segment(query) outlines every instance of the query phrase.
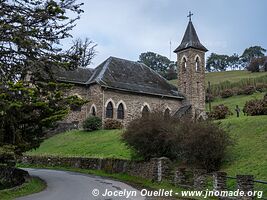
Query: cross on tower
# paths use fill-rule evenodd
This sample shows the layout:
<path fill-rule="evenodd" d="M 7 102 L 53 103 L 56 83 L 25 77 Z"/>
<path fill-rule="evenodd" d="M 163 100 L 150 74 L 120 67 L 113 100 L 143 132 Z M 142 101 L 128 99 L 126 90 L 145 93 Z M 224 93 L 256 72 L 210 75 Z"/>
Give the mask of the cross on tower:
<path fill-rule="evenodd" d="M 191 11 L 189 11 L 189 15 L 187 16 L 189 19 L 190 22 L 191 20 L 191 16 L 193 16 L 193 12 L 192 14 Z"/>

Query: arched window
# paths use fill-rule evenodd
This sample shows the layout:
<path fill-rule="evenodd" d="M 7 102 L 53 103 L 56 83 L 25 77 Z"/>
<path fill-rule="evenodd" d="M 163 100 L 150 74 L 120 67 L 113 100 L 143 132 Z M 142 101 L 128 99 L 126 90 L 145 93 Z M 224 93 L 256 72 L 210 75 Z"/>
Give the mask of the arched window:
<path fill-rule="evenodd" d="M 148 107 L 149 106 L 145 105 L 142 110 L 142 117 L 146 117 L 149 116 L 149 112 L 150 112 Z"/>
<path fill-rule="evenodd" d="M 197 57 L 195 63 L 195 68 L 196 72 L 199 72 L 200 70 L 200 64 L 199 57 Z"/>
<path fill-rule="evenodd" d="M 170 117 L 170 109 L 168 107 L 164 112 L 164 117 L 165 119 L 169 119 Z"/>
<path fill-rule="evenodd" d="M 92 116 L 96 116 L 96 110 L 95 106 L 93 106 L 91 112 Z"/>
<path fill-rule="evenodd" d="M 187 67 L 187 62 L 185 56 L 182 60 L 182 72 L 185 72 Z"/>
<path fill-rule="evenodd" d="M 124 107 L 122 103 L 120 103 L 117 110 L 117 119 L 124 119 Z"/>
<path fill-rule="evenodd" d="M 107 104 L 106 111 L 106 118 L 113 118 L 113 106 L 112 102 L 110 102 Z"/>

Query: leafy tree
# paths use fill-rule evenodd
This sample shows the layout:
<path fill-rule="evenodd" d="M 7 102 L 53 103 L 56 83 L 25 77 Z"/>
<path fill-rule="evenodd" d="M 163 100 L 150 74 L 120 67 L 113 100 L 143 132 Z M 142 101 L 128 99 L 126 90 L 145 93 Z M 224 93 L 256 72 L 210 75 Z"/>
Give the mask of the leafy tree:
<path fill-rule="evenodd" d="M 265 49 L 260 46 L 251 46 L 253 47 L 246 48 L 243 53 L 241 57 L 242 62 L 246 65 L 247 64 L 251 62 L 253 58 L 256 58 L 263 57 L 265 52 L 266 52 L 266 49 Z"/>
<path fill-rule="evenodd" d="M 48 0 L 40 1 L 18 0 L 2 0 L 0 3 L 0 147 L 0 152 L 12 151 L 19 154 L 32 148 L 38 147 L 44 134 L 44 130 L 49 127 L 53 126 L 55 122 L 62 119 L 68 112 L 70 106 L 81 106 L 86 102 L 76 96 L 66 97 L 63 92 L 71 86 L 64 84 L 55 83 L 53 77 L 53 68 L 62 67 L 69 69 L 77 66 L 77 55 L 68 55 L 58 47 L 61 40 L 71 36 L 69 32 L 75 25 L 75 21 L 79 19 L 79 15 L 83 12 L 80 8 L 82 4 L 78 4 L 73 0 L 62 0 L 58 1 Z M 4 162 L 5 158 L 0 154 L 0 162 Z M 67 14 L 74 13 L 73 18 L 68 18 Z"/>
<path fill-rule="evenodd" d="M 225 55 L 221 55 L 214 53 L 213 53 L 207 58 L 207 62 L 206 67 L 207 71 L 225 71 L 229 65 L 229 56 Z"/>
<path fill-rule="evenodd" d="M 166 77 L 167 80 L 172 80 L 177 78 L 177 73 L 176 69 L 177 63 L 176 62 L 172 62 L 167 70 Z"/>
<path fill-rule="evenodd" d="M 240 63 L 239 55 L 234 53 L 233 55 L 228 57 L 228 61 L 229 67 L 233 70 L 235 70 L 239 68 L 239 70 L 241 66 Z"/>
<path fill-rule="evenodd" d="M 266 71 L 265 69 L 266 65 L 266 59 L 265 57 L 261 57 L 259 58 L 253 58 L 250 62 L 247 67 L 247 70 L 253 72 L 258 72 L 261 70 L 261 66 L 263 70 Z"/>
<path fill-rule="evenodd" d="M 174 64 L 175 63 L 171 61 L 166 57 L 153 52 L 147 52 L 145 53 L 141 53 L 141 55 L 139 57 L 139 62 L 141 62 L 148 66 L 149 67 L 163 76 L 166 77 L 167 70 L 170 66 Z"/>
<path fill-rule="evenodd" d="M 79 38 L 73 41 L 73 45 L 68 51 L 68 55 L 72 55 L 73 59 L 76 55 L 77 63 L 78 67 L 87 67 L 92 63 L 92 59 L 96 56 L 96 52 L 95 48 L 97 45 L 91 40 L 88 39 L 90 38 L 85 38 L 84 42 L 83 40 Z"/>

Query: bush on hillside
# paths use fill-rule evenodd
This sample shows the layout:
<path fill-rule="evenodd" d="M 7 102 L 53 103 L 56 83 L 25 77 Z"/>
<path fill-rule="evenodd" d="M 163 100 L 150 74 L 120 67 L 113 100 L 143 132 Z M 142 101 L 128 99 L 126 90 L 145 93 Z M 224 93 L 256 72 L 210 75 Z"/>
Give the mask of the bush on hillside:
<path fill-rule="evenodd" d="M 182 124 L 179 128 L 180 140 L 179 145 L 182 150 L 181 159 L 186 163 L 195 167 L 202 168 L 206 169 L 209 172 L 214 171 L 219 169 L 225 157 L 226 153 L 226 148 L 233 143 L 232 142 L 230 136 L 221 128 L 216 124 L 210 121 L 201 121 L 203 122 L 189 123 L 187 122 Z"/>
<path fill-rule="evenodd" d="M 244 88 L 243 89 L 243 94 L 246 95 L 250 95 L 254 93 L 255 91 L 255 87 L 253 86 L 248 86 Z"/>
<path fill-rule="evenodd" d="M 163 114 L 159 112 L 151 113 L 149 116 L 136 119 L 131 122 L 123 134 L 123 141 L 131 148 L 135 149 L 135 151 L 147 160 L 151 158 L 164 156 L 174 160 L 178 160 L 192 166 L 204 168 L 209 171 L 218 170 L 225 156 L 226 147 L 230 144 L 230 138 L 226 132 L 215 124 L 210 121 L 194 122 L 189 120 L 185 121 L 177 120 L 172 118 L 167 120 L 165 119 Z"/>
<path fill-rule="evenodd" d="M 85 120 L 84 120 L 82 125 L 84 130 L 88 131 L 92 131 L 101 129 L 102 125 L 102 120 L 98 117 L 95 116 L 91 116 L 89 117 Z"/>
<path fill-rule="evenodd" d="M 222 104 L 215 106 L 212 108 L 212 112 L 209 113 L 209 117 L 216 120 L 221 119 L 225 119 L 227 116 L 232 115 L 232 114 L 228 107 Z"/>
<path fill-rule="evenodd" d="M 241 88 L 235 88 L 233 89 L 235 94 L 238 95 L 243 95 L 244 93 L 243 89 Z"/>
<path fill-rule="evenodd" d="M 256 90 L 260 92 L 263 92 L 267 90 L 267 84 L 263 84 L 265 83 L 261 84 L 257 84 L 256 86 Z"/>
<path fill-rule="evenodd" d="M 267 115 L 267 98 L 263 98 L 265 99 L 255 100 L 253 100 L 247 101 L 243 109 L 243 112 L 248 115 L 252 116 L 259 115 Z"/>
<path fill-rule="evenodd" d="M 140 155 L 146 159 L 149 159 L 155 157 L 160 157 L 164 156 L 175 160 L 178 156 L 178 149 L 179 147 L 177 139 L 176 130 L 176 122 L 175 124 L 171 118 L 167 120 L 161 112 L 154 112 L 149 114 L 151 115 L 138 118 L 130 122 L 125 131 L 123 135 L 123 139 L 130 147 L 135 149 Z"/>
<path fill-rule="evenodd" d="M 234 94 L 233 90 L 229 89 L 226 89 L 221 92 L 221 97 L 223 98 L 227 98 L 233 96 Z"/>
<path fill-rule="evenodd" d="M 123 126 L 121 122 L 113 119 L 107 119 L 106 121 L 105 119 L 104 125 L 104 129 L 110 130 L 113 129 L 119 129 L 123 128 Z"/>

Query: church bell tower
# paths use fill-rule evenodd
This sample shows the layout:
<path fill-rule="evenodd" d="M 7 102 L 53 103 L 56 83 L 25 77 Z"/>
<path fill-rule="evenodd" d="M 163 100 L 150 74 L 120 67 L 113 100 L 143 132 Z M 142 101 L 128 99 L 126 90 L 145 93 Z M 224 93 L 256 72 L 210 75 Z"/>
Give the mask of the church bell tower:
<path fill-rule="evenodd" d="M 198 37 L 195 29 L 191 20 L 192 13 L 189 11 L 189 22 L 187 26 L 186 30 L 181 43 L 174 51 L 177 55 L 177 60 L 178 88 L 186 97 L 187 103 L 192 104 L 192 111 L 193 117 L 198 117 L 196 116 L 205 111 L 205 54 L 208 50 L 202 45 Z"/>

